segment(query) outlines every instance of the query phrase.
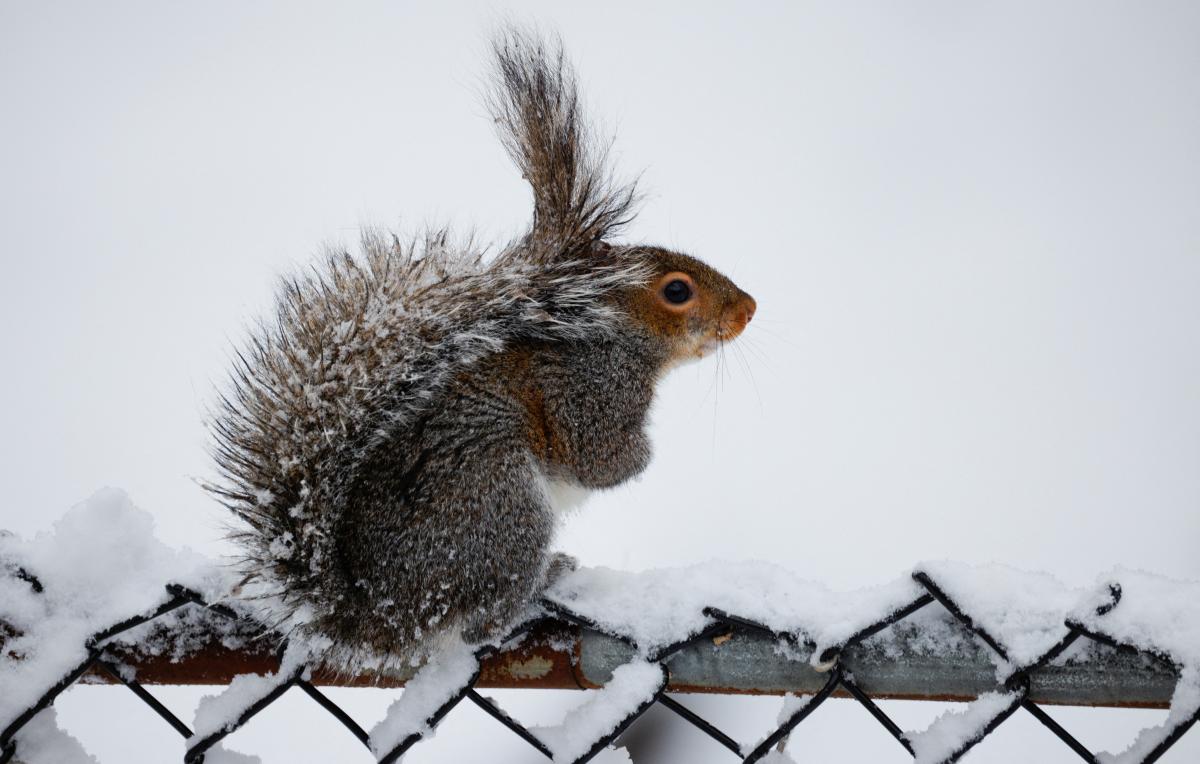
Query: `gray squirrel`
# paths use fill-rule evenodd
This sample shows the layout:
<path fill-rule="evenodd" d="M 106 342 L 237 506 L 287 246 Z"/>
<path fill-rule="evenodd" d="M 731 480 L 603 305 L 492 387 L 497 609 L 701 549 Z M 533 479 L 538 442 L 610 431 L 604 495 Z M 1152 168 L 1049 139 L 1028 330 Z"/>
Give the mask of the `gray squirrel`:
<path fill-rule="evenodd" d="M 741 333 L 756 311 L 755 301 L 727 278 L 691 256 L 654 246 L 618 244 L 611 239 L 634 217 L 636 186 L 613 181 L 604 152 L 584 125 L 573 72 L 560 46 L 509 28 L 494 39 L 495 80 L 489 103 L 505 147 L 532 188 L 535 206 L 529 231 L 491 257 L 439 230 L 409 243 L 368 230 L 358 254 L 334 250 L 312 272 L 283 279 L 274 318 L 260 323 L 241 352 L 210 422 L 220 480 L 207 486 L 236 516 L 244 597 L 258 601 L 269 627 L 317 646 L 328 666 L 385 669 L 420 660 L 450 636 L 480 644 L 501 637 L 556 577 L 574 567 L 573 559 L 549 551 L 560 512 L 593 490 L 617 486 L 644 471 L 652 453 L 644 428 L 656 383 L 672 366 L 709 353 Z"/>

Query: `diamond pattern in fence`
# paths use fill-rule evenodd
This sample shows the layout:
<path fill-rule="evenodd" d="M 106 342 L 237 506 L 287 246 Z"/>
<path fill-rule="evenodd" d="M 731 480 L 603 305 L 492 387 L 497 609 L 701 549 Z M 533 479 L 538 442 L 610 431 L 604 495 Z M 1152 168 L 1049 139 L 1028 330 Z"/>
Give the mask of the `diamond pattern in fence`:
<path fill-rule="evenodd" d="M 113 638 L 185 608 L 198 609 L 207 618 L 226 619 L 249 634 L 259 628 L 225 605 L 208 603 L 196 592 L 171 583 L 160 606 L 99 631 L 86 642 L 86 658 L 51 685 L 14 719 L 0 721 L 0 764 L 19 761 L 22 729 L 64 691 L 87 675 L 100 674 L 127 687 L 185 740 L 184 762 L 200 762 L 220 741 L 290 690 L 300 690 L 341 723 L 365 749 L 363 761 L 395 762 L 466 699 L 548 759 L 583 764 L 609 745 L 652 706 L 661 705 L 729 751 L 729 761 L 758 762 L 786 741 L 790 733 L 833 694 L 852 696 L 917 762 L 954 762 L 1020 711 L 1029 714 L 1062 741 L 1065 756 L 1095 763 L 1098 757 L 1044 711 L 1040 704 L 1163 706 L 1186 671 L 1179 659 L 1153 644 L 1130 642 L 1126 631 L 1105 629 L 1106 617 L 1122 605 L 1121 584 L 1111 584 L 1087 618 L 1063 622 L 1058 640 L 1031 653 L 1028 645 L 990 630 L 976 612 L 950 594 L 954 584 L 926 571 L 917 571 L 917 596 L 880 616 L 839 643 L 814 654 L 815 644 L 794 633 L 781 633 L 751 618 L 714 608 L 704 609 L 705 625 L 674 643 L 647 647 L 559 601 L 544 600 L 541 617 L 517 627 L 500 648 L 483 646 L 467 656 L 466 670 L 432 694 L 436 701 L 413 729 L 373 736 L 316 687 L 330 678 L 293 657 L 210 647 L 173 668 L 161 660 L 149 678 L 165 683 L 212 682 L 215 677 L 250 668 L 268 672 L 238 697 L 232 713 L 208 730 L 195 732 L 148 691 Z M 592 719 L 574 729 L 529 729 L 479 692 L 479 687 L 494 686 L 590 687 L 598 699 L 610 692 L 622 702 L 598 702 Z M 791 689 L 805 693 L 787 704 L 774 731 L 758 742 L 738 741 L 676 697 L 678 692 L 780 692 Z M 874 701 L 882 697 L 972 700 L 963 713 L 940 718 L 934 725 L 954 725 L 954 735 L 944 729 L 905 733 Z M 1200 712 L 1177 701 L 1165 725 L 1144 732 L 1125 760 L 1140 764 L 1156 761 L 1195 724 Z M 953 655 L 921 655 L 917 647 L 921 623 L 917 614 L 941 607 L 972 639 L 964 640 Z M 1073 663 L 1061 659 L 1083 641 L 1100 647 Z M 8 572 L 40 593 L 39 578 L 22 569 Z M 894 638 L 885 650 L 872 639 L 890 628 Z M 420 669 L 410 682 L 425 681 L 437 665 Z"/>

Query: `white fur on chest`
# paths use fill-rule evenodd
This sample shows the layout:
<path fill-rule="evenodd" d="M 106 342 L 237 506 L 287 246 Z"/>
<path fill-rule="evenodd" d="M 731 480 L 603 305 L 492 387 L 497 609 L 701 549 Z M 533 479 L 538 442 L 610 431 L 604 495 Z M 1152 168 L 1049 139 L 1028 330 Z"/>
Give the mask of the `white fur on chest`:
<path fill-rule="evenodd" d="M 573 481 L 551 478 L 539 473 L 539 482 L 548 504 L 556 515 L 564 515 L 573 511 L 582 505 L 590 495 L 591 490 L 584 487 Z"/>

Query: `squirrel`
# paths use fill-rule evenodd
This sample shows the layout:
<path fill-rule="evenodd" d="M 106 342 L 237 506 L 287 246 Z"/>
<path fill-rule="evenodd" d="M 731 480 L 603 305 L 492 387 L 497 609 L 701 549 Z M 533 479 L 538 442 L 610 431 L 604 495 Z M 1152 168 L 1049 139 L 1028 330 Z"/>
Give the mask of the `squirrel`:
<path fill-rule="evenodd" d="M 555 579 L 576 566 L 572 558 L 549 551 L 560 513 L 592 491 L 617 486 L 645 470 L 652 451 L 644 428 L 658 379 L 677 364 L 706 355 L 739 335 L 755 314 L 756 302 L 726 277 L 692 256 L 660 247 L 617 243 L 612 240 L 635 216 L 637 184 L 614 181 L 605 151 L 584 123 L 574 73 L 558 43 L 509 27 L 494 38 L 495 71 L 488 104 L 505 147 L 532 188 L 534 208 L 529 230 L 491 257 L 440 229 L 409 241 L 367 230 L 358 254 L 339 248 L 306 274 L 283 278 L 273 320 L 261 322 L 236 357 L 231 379 L 209 420 L 219 480 L 206 485 L 235 515 L 242 597 L 260 602 L 263 620 L 277 633 L 318 646 L 327 666 L 385 669 L 424 659 L 450 635 L 476 645 L 501 638 Z"/>

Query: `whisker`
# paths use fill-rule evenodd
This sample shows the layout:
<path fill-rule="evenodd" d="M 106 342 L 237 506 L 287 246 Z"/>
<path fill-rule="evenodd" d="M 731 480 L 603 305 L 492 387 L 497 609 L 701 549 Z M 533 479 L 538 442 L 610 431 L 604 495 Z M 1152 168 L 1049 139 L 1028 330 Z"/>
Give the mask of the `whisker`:
<path fill-rule="evenodd" d="M 798 348 L 799 346 L 785 335 L 780 332 L 774 330 L 768 326 L 762 326 L 756 317 L 754 324 L 756 331 L 761 331 L 770 335 L 774 338 L 794 348 Z"/>
<path fill-rule="evenodd" d="M 701 400 L 698 409 L 703 408 L 707 401 L 710 394 L 714 394 L 717 377 L 717 373 L 719 366 L 720 359 L 718 354 L 716 362 L 713 379 Z"/>
<path fill-rule="evenodd" d="M 727 363 L 725 354 L 726 341 L 720 340 L 718 347 L 718 353 L 720 360 L 719 367 L 721 371 L 721 385 L 726 386 L 728 385 L 729 377 L 728 363 Z"/>
<path fill-rule="evenodd" d="M 739 340 L 739 344 L 744 352 L 751 354 L 761 366 L 770 372 L 775 373 L 775 369 L 771 360 L 759 345 L 754 337 L 743 336 Z"/>
<path fill-rule="evenodd" d="M 733 347 L 741 364 L 752 384 L 759 407 L 760 416 L 765 412 L 760 390 L 759 389 L 751 367 L 745 355 L 745 350 L 741 345 Z"/>
<path fill-rule="evenodd" d="M 712 433 L 711 452 L 715 462 L 717 455 L 717 414 L 720 379 L 723 375 L 724 357 L 724 349 L 725 341 L 719 340 L 717 347 L 717 353 L 716 386 L 718 391 L 718 395 L 714 395 L 712 423 Z"/>

